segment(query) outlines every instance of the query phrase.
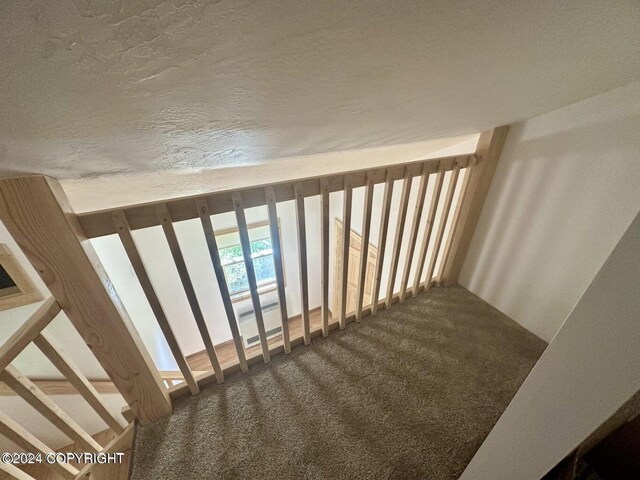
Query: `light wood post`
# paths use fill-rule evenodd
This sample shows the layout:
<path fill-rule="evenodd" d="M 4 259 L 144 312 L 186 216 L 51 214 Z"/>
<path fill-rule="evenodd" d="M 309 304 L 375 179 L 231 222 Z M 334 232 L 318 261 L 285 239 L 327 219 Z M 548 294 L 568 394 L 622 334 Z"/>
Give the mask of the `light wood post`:
<path fill-rule="evenodd" d="M 329 242 L 329 229 L 330 203 L 329 186 L 326 179 L 320 179 L 321 210 L 321 279 L 322 289 L 321 306 L 322 328 L 322 334 L 325 338 L 329 332 Z"/>
<path fill-rule="evenodd" d="M 58 182 L 43 175 L 0 179 L 0 218 L 47 286 L 52 294 L 141 422 L 145 424 L 172 413 L 171 402 L 159 374 L 98 258 L 91 244 L 86 238 L 76 216 Z"/>
<path fill-rule="evenodd" d="M 371 178 L 367 176 L 365 187 L 365 194 L 363 210 L 363 219 L 362 236 L 360 257 L 359 274 L 355 319 L 360 322 L 362 315 L 366 277 L 366 273 L 368 261 L 370 234 L 370 229 L 374 188 L 374 184 Z"/>
<path fill-rule="evenodd" d="M 347 290 L 350 248 L 351 225 L 352 209 L 352 196 L 353 188 L 349 176 L 344 176 L 343 211 L 343 231 L 341 255 L 342 255 L 341 272 L 340 278 L 341 282 L 341 289 L 340 306 L 339 323 L 340 329 L 344 329 L 346 325 Z"/>
<path fill-rule="evenodd" d="M 443 273 L 442 285 L 447 286 L 456 285 L 487 194 L 508 133 L 508 126 L 502 126 L 489 131 L 482 132 L 480 136 L 476 150 L 477 163 L 471 167 L 467 174 L 471 174 L 470 182 L 460 211 L 459 226 L 456 230 L 452 239 L 450 253 L 444 266 Z"/>
<path fill-rule="evenodd" d="M 371 315 L 375 316 L 378 308 L 379 302 L 378 303 L 384 262 L 389 222 L 389 217 L 393 193 L 394 179 L 389 170 L 387 170 L 386 175 L 383 198 L 383 202 L 378 239 L 378 251 L 376 261 L 376 273 L 373 281 L 371 303 Z"/>
<path fill-rule="evenodd" d="M 275 193 L 272 187 L 265 187 L 265 196 L 267 203 L 269 222 L 269 227 L 272 246 L 274 268 L 276 275 L 278 297 L 281 314 L 282 334 L 284 349 L 285 353 L 290 353 L 291 347 L 290 342 L 289 321 L 286 297 L 282 256 L 282 250 L 280 240 L 279 223 L 277 213 L 277 205 Z"/>
<path fill-rule="evenodd" d="M 248 367 L 246 360 L 245 352 L 238 326 L 230 294 L 226 280 L 217 244 L 209 210 L 205 198 L 195 200 L 198 208 L 203 229 L 216 279 L 219 287 L 227 319 L 228 324 L 230 328 L 240 366 L 242 372 L 248 371 Z"/>
<path fill-rule="evenodd" d="M 397 219 L 393 250 L 391 257 L 391 265 L 389 275 L 389 280 L 387 286 L 387 292 L 385 304 L 385 309 L 389 308 L 393 296 L 397 273 L 398 265 L 406 219 L 406 213 L 413 180 L 407 169 L 405 169 L 403 184 L 400 201 L 400 208 Z"/>
<path fill-rule="evenodd" d="M 310 334 L 309 290 L 308 279 L 307 247 L 306 232 L 306 226 L 305 203 L 302 186 L 298 183 L 294 184 L 295 200 L 295 206 L 297 229 L 297 240 L 299 260 L 298 262 L 300 282 L 301 306 L 301 313 L 303 324 L 303 334 L 304 344 L 308 345 L 311 339 Z"/>

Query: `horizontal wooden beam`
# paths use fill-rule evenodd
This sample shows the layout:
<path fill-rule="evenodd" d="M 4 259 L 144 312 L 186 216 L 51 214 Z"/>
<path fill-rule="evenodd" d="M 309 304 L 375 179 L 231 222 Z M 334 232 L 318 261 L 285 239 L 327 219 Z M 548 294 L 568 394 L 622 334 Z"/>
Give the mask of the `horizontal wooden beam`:
<path fill-rule="evenodd" d="M 277 203 L 295 199 L 294 183 L 299 183 L 304 197 L 320 195 L 320 180 L 326 180 L 330 192 L 342 191 L 344 183 L 344 177 L 348 175 L 354 189 L 365 185 L 367 176 L 376 184 L 385 182 L 387 170 L 394 179 L 402 178 L 406 169 L 411 177 L 421 174 L 426 163 L 428 172 L 436 172 L 440 166 L 445 171 L 452 170 L 456 164 L 463 169 L 473 160 L 474 154 L 444 157 L 341 173 L 335 175 L 310 177 L 294 182 L 290 181 L 259 185 L 248 188 L 197 195 L 135 205 L 79 214 L 78 219 L 87 238 L 93 238 L 117 233 L 112 221 L 113 212 L 124 210 L 132 230 L 160 225 L 157 214 L 158 204 L 166 204 L 173 222 L 199 218 L 199 213 L 195 200 L 202 198 L 206 199 L 210 215 L 234 211 L 232 193 L 240 193 L 244 208 L 266 205 L 265 187 L 273 187 Z"/>

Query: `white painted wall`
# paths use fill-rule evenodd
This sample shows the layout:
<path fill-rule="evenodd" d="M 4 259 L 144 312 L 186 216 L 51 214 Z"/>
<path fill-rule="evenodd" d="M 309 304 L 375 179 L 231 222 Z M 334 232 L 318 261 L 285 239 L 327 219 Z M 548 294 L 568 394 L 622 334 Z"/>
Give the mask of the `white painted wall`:
<path fill-rule="evenodd" d="M 538 480 L 574 449 L 619 408 L 640 388 L 640 294 L 640 214 L 628 229 L 573 310 L 463 474 L 460 480 Z"/>
<path fill-rule="evenodd" d="M 546 341 L 551 339 L 591 281 L 611 250 L 640 208 L 640 81 L 511 126 L 510 131 L 460 277 L 461 284 Z"/>

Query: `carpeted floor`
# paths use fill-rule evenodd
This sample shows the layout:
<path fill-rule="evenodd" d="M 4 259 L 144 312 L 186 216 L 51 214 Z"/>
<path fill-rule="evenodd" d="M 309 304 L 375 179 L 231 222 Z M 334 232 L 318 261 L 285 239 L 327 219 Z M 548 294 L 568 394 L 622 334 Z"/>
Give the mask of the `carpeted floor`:
<path fill-rule="evenodd" d="M 464 289 L 456 288 L 431 290 L 379 314 L 312 342 L 310 347 L 296 347 L 289 355 L 275 357 L 270 364 L 253 367 L 249 374 L 232 376 L 225 382 L 175 404 L 175 415 L 137 431 L 132 480 L 165 479 L 426 479 L 434 480 L 457 479 L 544 349 L 545 343 Z"/>

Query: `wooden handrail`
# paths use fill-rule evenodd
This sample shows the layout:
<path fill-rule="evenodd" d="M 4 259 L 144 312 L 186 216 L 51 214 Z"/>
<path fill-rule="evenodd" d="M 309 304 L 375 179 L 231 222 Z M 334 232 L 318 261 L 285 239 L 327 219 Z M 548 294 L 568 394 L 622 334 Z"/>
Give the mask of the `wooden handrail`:
<path fill-rule="evenodd" d="M 54 294 L 0 350 L 0 377 L 66 434 L 88 449 L 100 448 L 33 383 L 9 364 L 31 342 L 36 344 L 113 430 L 122 434 L 128 424 L 108 410 L 91 383 L 42 330 L 60 310 L 59 303 L 138 418 L 145 424 L 171 412 L 171 398 L 189 392 L 196 395 L 202 386 L 214 381 L 222 382 L 228 373 L 248 370 L 249 366 L 261 360 L 268 363 L 272 355 L 287 352 L 294 346 L 335 329 L 404 300 L 409 290 L 414 295 L 439 283 L 447 284 L 457 279 L 473 228 L 468 227 L 480 215 L 476 203 L 484 199 L 504 135 L 501 129 L 483 134 L 476 154 L 445 157 L 199 195 L 74 215 L 56 182 L 44 178 L 0 180 L 0 195 L 11 205 L 0 208 L 1 220 L 9 219 L 9 229 Z M 131 231 L 154 226 L 161 226 L 213 371 L 194 371 L 182 350 L 151 281 Z M 116 233 L 119 238 L 178 366 L 180 373 L 162 374 L 155 368 L 87 239 Z M 238 358 L 221 364 L 197 296 L 174 226 L 176 222 L 199 218 Z M 215 236 L 212 215 L 234 212 L 261 349 L 244 347 Z M 282 333 L 280 342 L 268 341 L 258 289 L 245 211 L 258 206 L 266 208 L 275 266 L 274 272 L 281 317 Z M 300 286 L 300 332 L 290 333 L 276 203 L 294 200 Z M 320 323 L 311 328 L 305 198 L 320 197 L 321 215 Z M 329 307 L 329 251 L 330 193 L 343 192 L 343 229 L 335 261 L 342 266 L 335 283 L 338 309 L 331 318 Z M 349 265 L 350 249 L 356 249 L 351 239 L 354 188 L 364 187 L 363 218 L 359 265 Z M 367 273 L 375 185 L 384 184 L 374 271 Z M 53 246 L 27 235 L 39 221 L 56 241 Z M 388 234 L 395 183 L 402 182 L 394 231 Z M 42 206 L 22 209 L 14 203 L 28 195 L 44 199 Z M 428 185 L 434 182 L 422 240 L 418 242 Z M 369 305 L 365 305 L 365 281 L 373 275 Z M 412 196 L 413 181 L 419 176 L 418 193 Z M 355 298 L 355 305 L 347 311 L 347 301 Z M 409 209 L 410 198 L 416 197 L 416 204 Z M 224 347 L 228 359 L 233 346 Z M 464 168 L 463 185 L 457 183 Z M 350 271 L 355 276 L 349 287 Z M 425 282 L 421 282 L 422 273 L 426 269 Z M 61 261 L 54 256 L 61 251 Z M 445 173 L 448 185 L 444 191 Z"/>
<path fill-rule="evenodd" d="M 368 175 L 375 184 L 385 182 L 388 173 L 393 179 L 402 178 L 406 169 L 412 177 L 421 174 L 424 163 L 429 164 L 429 169 L 437 170 L 439 166 L 446 171 L 454 169 L 454 163 L 462 168 L 474 162 L 475 154 L 444 157 L 354 171 L 332 175 L 306 178 L 294 182 L 288 181 L 254 186 L 249 188 L 188 196 L 176 199 L 166 200 L 78 214 L 78 220 L 87 239 L 117 233 L 112 223 L 112 214 L 120 209 L 125 211 L 132 230 L 160 225 L 157 215 L 158 204 L 166 204 L 174 222 L 198 218 L 199 214 L 195 201 L 199 198 L 205 198 L 211 215 L 235 211 L 232 196 L 235 193 L 242 195 L 244 209 L 266 205 L 264 188 L 269 186 L 273 188 L 277 203 L 295 199 L 294 183 L 299 183 L 303 197 L 320 195 L 320 181 L 325 179 L 330 193 L 342 191 L 346 174 L 351 178 L 353 188 L 364 186 Z"/>

